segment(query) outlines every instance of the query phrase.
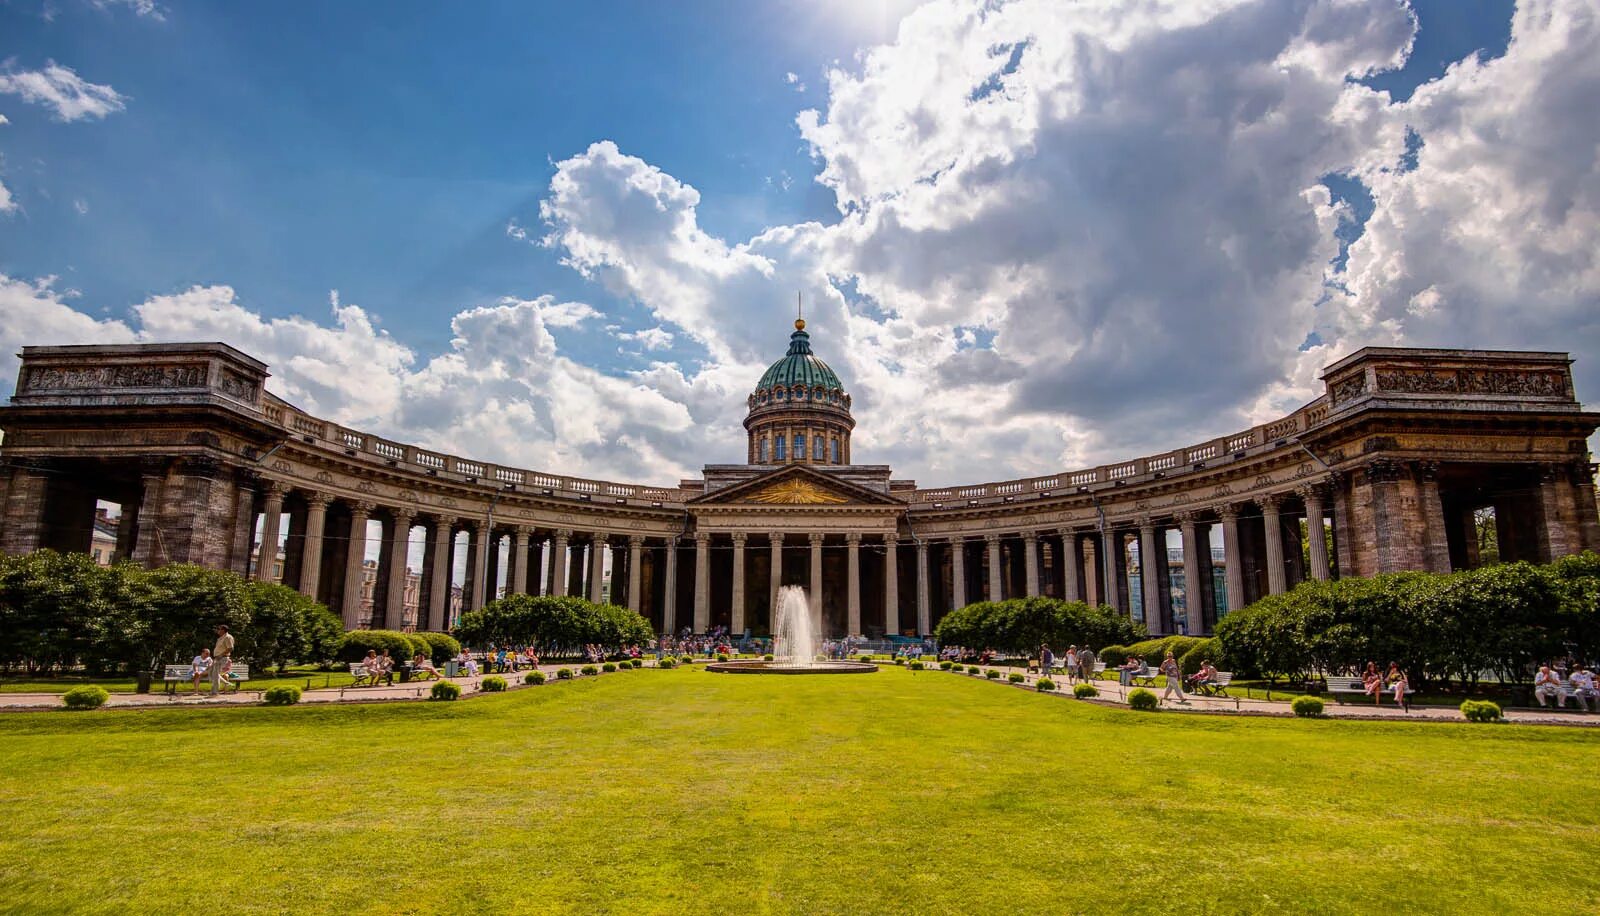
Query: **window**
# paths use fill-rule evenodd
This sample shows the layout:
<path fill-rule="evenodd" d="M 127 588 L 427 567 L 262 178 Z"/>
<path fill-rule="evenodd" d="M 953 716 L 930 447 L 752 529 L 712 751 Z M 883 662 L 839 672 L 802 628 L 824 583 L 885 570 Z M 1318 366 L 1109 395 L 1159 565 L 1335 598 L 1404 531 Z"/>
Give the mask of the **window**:
<path fill-rule="evenodd" d="M 781 434 L 773 438 L 775 449 L 774 460 L 783 462 L 786 458 L 786 440 Z"/>
<path fill-rule="evenodd" d="M 840 442 L 837 438 L 830 440 L 830 459 L 833 464 L 841 464 Z"/>
<path fill-rule="evenodd" d="M 822 437 L 818 436 L 813 438 L 812 455 L 813 461 L 821 462 L 824 458 L 824 453 L 825 443 Z"/>
<path fill-rule="evenodd" d="M 766 463 L 769 459 L 769 440 L 762 438 L 759 444 L 759 463 Z"/>
<path fill-rule="evenodd" d="M 806 438 L 805 434 L 795 434 L 793 441 L 793 453 L 797 460 L 803 460 L 806 453 Z"/>

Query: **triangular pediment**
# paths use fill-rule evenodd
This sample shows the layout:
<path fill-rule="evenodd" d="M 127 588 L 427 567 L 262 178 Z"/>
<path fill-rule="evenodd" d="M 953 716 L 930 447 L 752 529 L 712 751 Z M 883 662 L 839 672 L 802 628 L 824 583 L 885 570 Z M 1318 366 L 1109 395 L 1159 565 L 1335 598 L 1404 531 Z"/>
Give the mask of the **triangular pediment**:
<path fill-rule="evenodd" d="M 901 506 L 903 501 L 803 465 L 791 465 L 758 475 L 752 478 L 692 499 L 691 503 L 701 505 L 758 505 L 776 507 L 790 506 L 813 508 L 835 506 Z"/>

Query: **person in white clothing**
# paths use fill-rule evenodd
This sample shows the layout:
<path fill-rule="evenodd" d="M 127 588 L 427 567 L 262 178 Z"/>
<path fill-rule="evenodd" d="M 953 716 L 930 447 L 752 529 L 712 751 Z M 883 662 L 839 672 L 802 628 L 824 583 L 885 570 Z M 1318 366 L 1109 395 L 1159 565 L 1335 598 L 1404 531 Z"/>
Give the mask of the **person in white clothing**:
<path fill-rule="evenodd" d="M 1565 698 L 1560 689 L 1561 685 L 1560 678 L 1548 665 L 1542 665 L 1536 675 L 1534 685 L 1534 694 L 1536 699 L 1541 707 L 1548 706 L 1547 699 L 1552 697 L 1556 699 L 1558 708 L 1564 708 Z"/>
<path fill-rule="evenodd" d="M 1574 696 L 1579 706 L 1585 711 L 1589 711 L 1592 703 L 1594 709 L 1600 712 L 1600 691 L 1597 691 L 1594 676 L 1586 666 L 1579 664 L 1569 678 L 1569 685 L 1574 688 Z"/>
<path fill-rule="evenodd" d="M 202 679 L 207 677 L 212 663 L 212 657 L 209 649 L 202 648 L 201 652 L 192 659 L 192 677 L 193 693 L 198 695 Z"/>

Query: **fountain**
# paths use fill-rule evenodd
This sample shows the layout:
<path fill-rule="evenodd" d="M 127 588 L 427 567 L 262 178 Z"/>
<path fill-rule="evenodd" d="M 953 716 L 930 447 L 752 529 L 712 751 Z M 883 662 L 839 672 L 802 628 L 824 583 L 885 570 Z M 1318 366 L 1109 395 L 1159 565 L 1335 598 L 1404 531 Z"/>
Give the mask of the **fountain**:
<path fill-rule="evenodd" d="M 877 671 L 875 664 L 818 659 L 819 639 L 805 590 L 798 586 L 783 586 L 779 590 L 773 628 L 774 660 L 743 660 L 713 663 L 706 666 L 709 671 L 724 673 L 809 674 L 848 673 L 865 673 Z"/>

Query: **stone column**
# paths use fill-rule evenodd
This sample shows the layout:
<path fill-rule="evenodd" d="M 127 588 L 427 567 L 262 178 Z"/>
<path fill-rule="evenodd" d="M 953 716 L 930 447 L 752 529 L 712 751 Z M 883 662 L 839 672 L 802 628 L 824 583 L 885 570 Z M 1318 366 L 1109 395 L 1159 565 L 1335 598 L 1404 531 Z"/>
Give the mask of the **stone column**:
<path fill-rule="evenodd" d="M 887 635 L 898 635 L 901 631 L 899 608 L 898 572 L 897 559 L 897 532 L 888 532 L 885 536 L 885 627 Z"/>
<path fill-rule="evenodd" d="M 585 552 L 590 545 L 580 542 L 570 544 L 568 563 L 567 593 L 571 596 L 583 598 L 586 594 L 585 581 Z"/>
<path fill-rule="evenodd" d="M 384 548 L 388 555 L 384 615 L 384 626 L 391 629 L 399 629 L 403 626 L 405 582 L 409 556 L 410 531 L 415 515 L 414 510 L 406 508 L 393 510 L 393 526 Z"/>
<path fill-rule="evenodd" d="M 1202 562 L 1202 547 L 1195 515 L 1191 512 L 1184 512 L 1177 515 L 1182 541 L 1184 577 L 1184 600 L 1190 636 L 1209 631 L 1205 610 L 1205 566 Z"/>
<path fill-rule="evenodd" d="M 530 538 L 525 566 L 528 579 L 526 593 L 535 596 L 542 594 L 541 581 L 545 565 L 543 544 L 545 539 L 530 527 Z"/>
<path fill-rule="evenodd" d="M 568 570 L 568 547 L 572 531 L 568 529 L 559 529 L 554 532 L 551 560 L 550 595 L 561 596 L 566 594 L 566 582 Z"/>
<path fill-rule="evenodd" d="M 995 602 L 1001 601 L 1004 597 L 1002 581 L 1000 536 L 996 534 L 989 534 L 984 536 L 986 552 L 988 576 L 989 600 Z"/>
<path fill-rule="evenodd" d="M 1037 531 L 1027 530 L 1022 533 L 1024 557 L 1025 583 L 1025 592 L 1027 597 L 1037 597 L 1040 593 L 1040 587 Z"/>
<path fill-rule="evenodd" d="M 1085 601 L 1087 592 L 1084 581 L 1083 554 L 1081 540 L 1082 536 L 1079 532 L 1069 529 L 1063 529 L 1060 533 L 1063 547 L 1064 597 L 1068 602 Z"/>
<path fill-rule="evenodd" d="M 1594 476 L 1594 466 L 1585 461 L 1574 461 L 1567 466 L 1568 477 L 1574 490 L 1574 497 L 1579 523 L 1580 546 L 1584 549 L 1600 551 L 1600 514 L 1597 510 L 1597 505 Z"/>
<path fill-rule="evenodd" d="M 1320 485 L 1306 485 L 1299 490 L 1305 506 L 1309 556 L 1310 560 L 1310 573 L 1313 579 L 1324 581 L 1328 580 L 1331 574 L 1324 517 L 1324 488 Z"/>
<path fill-rule="evenodd" d="M 1243 561 L 1241 549 L 1237 506 L 1225 505 L 1219 510 L 1222 523 L 1225 566 L 1226 605 L 1229 611 L 1242 609 L 1248 602 L 1245 590 Z"/>
<path fill-rule="evenodd" d="M 664 554 L 666 563 L 663 572 L 663 596 L 662 621 L 663 635 L 675 634 L 677 625 L 676 616 L 677 578 L 678 556 L 677 537 L 669 538 Z"/>
<path fill-rule="evenodd" d="M 368 518 L 375 507 L 371 502 L 362 501 L 351 504 L 350 534 L 347 541 L 345 557 L 345 572 L 341 611 L 342 619 L 346 629 L 356 629 L 366 626 L 366 621 L 361 618 L 361 602 L 362 576 L 365 554 Z"/>
<path fill-rule="evenodd" d="M 929 544 L 924 540 L 918 540 L 916 545 L 917 607 L 918 636 L 926 636 L 932 633 L 931 614 L 931 584 L 929 578 Z"/>
<path fill-rule="evenodd" d="M 4 550 L 14 555 L 30 552 L 38 548 L 41 535 L 47 477 L 44 473 L 18 468 L 12 481 L 4 535 Z M 149 569 L 167 563 L 168 554 L 162 542 L 162 503 L 167 473 L 167 462 L 161 459 L 147 458 L 140 461 L 141 482 L 142 486 L 136 524 L 137 535 L 133 553 L 133 560 Z"/>
<path fill-rule="evenodd" d="M 1159 573 L 1159 563 L 1164 554 L 1164 538 L 1158 537 L 1159 531 L 1149 517 L 1139 519 L 1141 589 L 1145 622 L 1152 636 L 1167 635 L 1172 631 L 1170 616 L 1166 611 L 1168 595 L 1164 594 Z"/>
<path fill-rule="evenodd" d="M 588 599 L 591 603 L 600 604 L 605 598 L 603 593 L 604 577 L 604 564 L 608 542 L 608 535 L 598 532 L 594 537 L 590 547 L 590 566 L 588 578 Z"/>
<path fill-rule="evenodd" d="M 1414 466 L 1418 481 L 1418 510 L 1420 514 L 1424 567 L 1427 572 L 1448 573 L 1452 570 L 1443 506 L 1437 480 L 1438 466 L 1436 462 L 1417 462 Z"/>
<path fill-rule="evenodd" d="M 628 538 L 628 574 L 627 607 L 637 613 L 641 611 L 642 603 L 641 589 L 642 585 L 642 571 L 641 562 L 642 550 L 645 540 L 644 536 L 634 535 Z"/>
<path fill-rule="evenodd" d="M 441 631 L 449 629 L 449 605 L 451 568 L 450 559 L 452 548 L 453 520 L 445 517 L 436 517 L 433 525 L 428 558 L 430 574 L 428 602 L 424 629 Z"/>
<path fill-rule="evenodd" d="M 305 531 L 301 546 L 302 551 L 298 589 L 304 595 L 315 601 L 318 597 L 322 568 L 323 544 L 326 522 L 326 510 L 331 498 L 327 494 L 316 492 L 306 493 L 307 505 Z"/>
<path fill-rule="evenodd" d="M 810 568 L 808 598 L 808 604 L 817 633 L 821 634 L 822 574 L 822 547 L 825 535 L 818 533 L 811 533 L 808 538 L 810 547 Z"/>
<path fill-rule="evenodd" d="M 470 602 L 466 610 L 475 610 L 484 607 L 489 581 L 488 566 L 490 555 L 490 541 L 494 534 L 489 524 L 483 520 L 472 520 L 470 530 L 469 556 L 472 572 L 470 596 Z"/>
<path fill-rule="evenodd" d="M 1281 496 L 1273 495 L 1265 495 L 1254 500 L 1262 512 L 1269 594 L 1279 594 L 1286 591 L 1286 573 L 1283 546 L 1283 536 L 1280 513 Z"/>
<path fill-rule="evenodd" d="M 274 569 L 277 554 L 283 504 L 287 489 L 283 484 L 275 481 L 266 482 L 264 491 L 262 533 L 261 542 L 253 578 L 258 581 L 269 582 L 274 581 Z"/>
<path fill-rule="evenodd" d="M 965 538 L 957 536 L 950 539 L 952 570 L 952 593 L 951 610 L 957 610 L 967 605 L 965 559 Z"/>
<path fill-rule="evenodd" d="M 1103 539 L 1107 553 L 1107 575 L 1106 590 L 1109 604 L 1122 614 L 1132 617 L 1131 596 L 1129 583 L 1127 546 L 1121 529 L 1113 525 L 1106 530 L 1107 537 Z"/>
<path fill-rule="evenodd" d="M 709 549 L 710 533 L 698 530 L 694 536 L 695 547 L 694 616 L 694 632 L 703 634 L 710 630 L 709 581 Z"/>
<path fill-rule="evenodd" d="M 859 565 L 860 534 L 849 532 L 846 536 L 847 550 L 847 613 L 846 636 L 862 636 L 861 617 L 860 572 Z"/>
<path fill-rule="evenodd" d="M 513 527 L 511 566 L 511 581 L 510 594 L 526 594 L 529 565 L 528 551 L 530 536 L 530 527 L 523 525 Z"/>
<path fill-rule="evenodd" d="M 769 627 L 776 625 L 776 616 L 779 604 L 779 591 L 782 581 L 782 571 L 784 534 L 775 532 L 769 535 L 770 552 L 769 565 L 770 576 L 769 587 Z"/>
<path fill-rule="evenodd" d="M 730 634 L 736 637 L 743 635 L 746 625 L 745 588 L 745 548 L 747 536 L 744 532 L 736 532 L 731 535 L 733 547 L 732 560 L 732 580 L 730 622 Z"/>

